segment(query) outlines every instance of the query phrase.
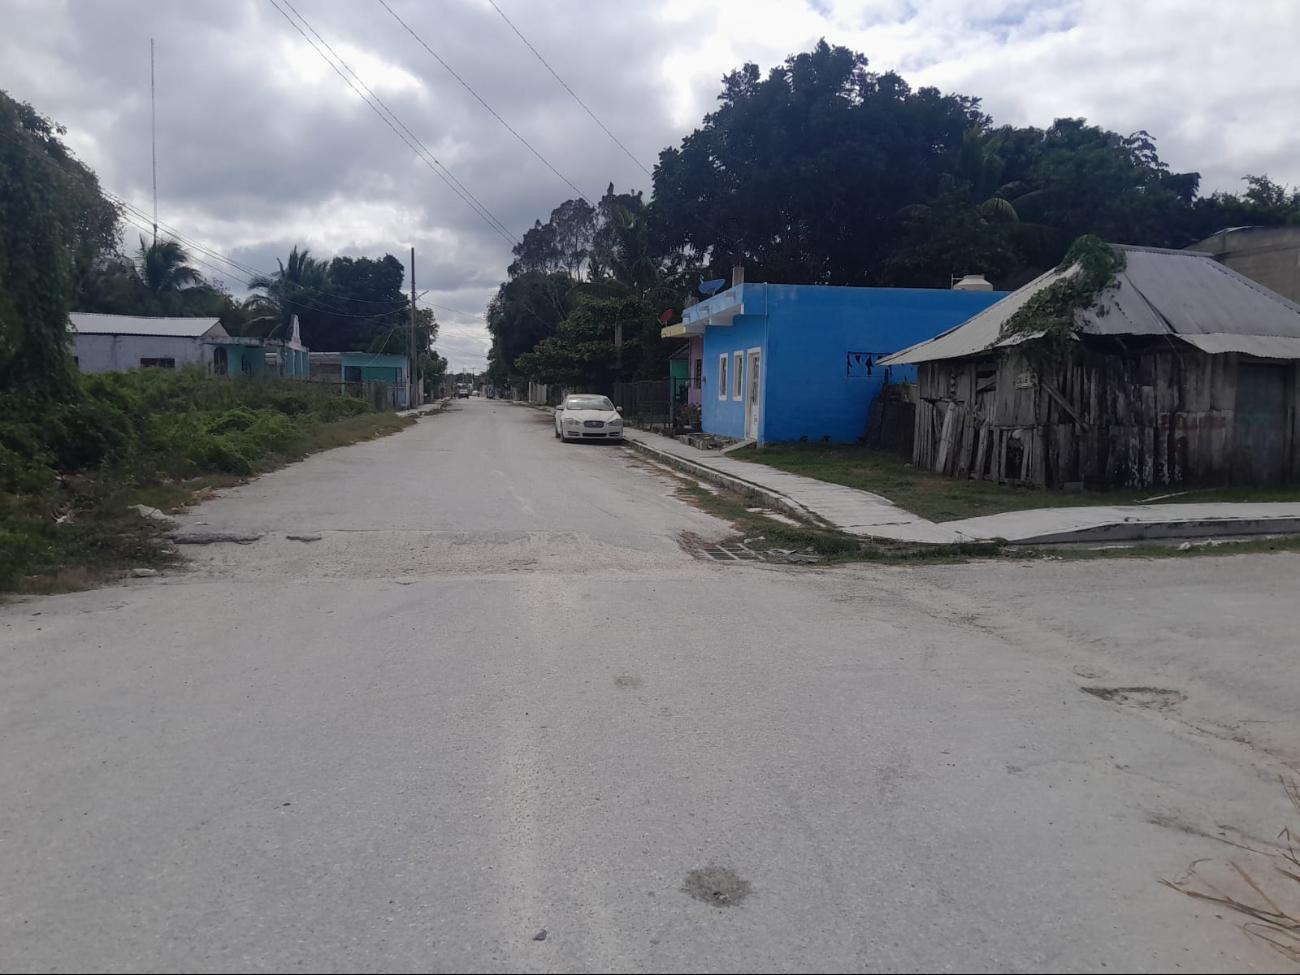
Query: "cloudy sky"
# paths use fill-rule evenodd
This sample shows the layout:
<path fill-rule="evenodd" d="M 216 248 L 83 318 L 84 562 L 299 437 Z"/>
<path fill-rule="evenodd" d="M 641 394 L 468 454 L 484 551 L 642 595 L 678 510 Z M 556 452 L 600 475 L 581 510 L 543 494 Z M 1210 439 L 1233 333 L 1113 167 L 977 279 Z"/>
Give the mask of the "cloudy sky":
<path fill-rule="evenodd" d="M 981 96 L 997 122 L 1045 125 L 1060 116 L 1080 116 L 1123 133 L 1145 127 L 1172 168 L 1203 173 L 1203 191 L 1239 188 L 1243 173 L 1265 173 L 1289 185 L 1299 183 L 1300 0 L 631 0 L 495 0 L 500 9 L 631 152 L 626 155 L 553 78 L 487 0 L 385 0 L 419 37 L 418 41 L 376 0 L 0 0 L 0 87 L 68 127 L 68 141 L 109 190 L 148 211 L 150 195 L 149 40 L 156 40 L 159 221 L 248 266 L 267 271 L 297 243 L 319 255 L 417 252 L 417 283 L 442 322 L 439 346 L 456 367 L 483 368 L 488 341 L 480 318 L 510 259 L 508 240 L 432 171 L 344 82 L 283 14 L 299 13 L 307 36 L 314 30 L 488 212 L 516 237 L 573 193 L 566 179 L 595 200 L 607 185 L 648 190 L 657 152 L 689 132 L 715 101 L 721 75 L 750 59 L 767 68 L 823 37 L 866 53 L 876 70 L 896 69 L 912 83 Z M 561 175 L 552 171 L 464 88 L 421 39 Z M 221 276 L 234 292 L 243 291 L 239 273 L 224 267 Z"/>

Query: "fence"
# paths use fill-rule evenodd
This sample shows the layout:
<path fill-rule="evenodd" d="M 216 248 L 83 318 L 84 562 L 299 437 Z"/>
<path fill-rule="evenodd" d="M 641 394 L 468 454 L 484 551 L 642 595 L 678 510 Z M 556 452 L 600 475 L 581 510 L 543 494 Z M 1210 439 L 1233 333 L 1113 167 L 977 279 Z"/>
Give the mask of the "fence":
<path fill-rule="evenodd" d="M 339 394 L 364 401 L 377 411 L 390 411 L 402 408 L 406 398 L 405 384 L 374 381 L 344 381 L 313 377 L 297 381 L 308 382 L 318 389 Z"/>
<path fill-rule="evenodd" d="M 657 425 L 662 431 L 671 428 L 673 421 L 672 399 L 670 390 L 671 380 L 649 380 L 614 384 L 612 400 L 621 411 L 625 420 L 646 429 L 654 429 Z"/>

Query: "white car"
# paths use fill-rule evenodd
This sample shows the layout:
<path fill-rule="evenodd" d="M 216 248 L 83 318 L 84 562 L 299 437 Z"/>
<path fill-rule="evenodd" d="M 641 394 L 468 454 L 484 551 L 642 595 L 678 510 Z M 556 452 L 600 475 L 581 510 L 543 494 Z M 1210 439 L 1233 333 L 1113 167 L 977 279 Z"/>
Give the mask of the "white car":
<path fill-rule="evenodd" d="M 555 437 L 564 441 L 621 441 L 623 434 L 623 419 L 613 404 L 606 396 L 586 394 L 568 395 L 555 412 Z"/>

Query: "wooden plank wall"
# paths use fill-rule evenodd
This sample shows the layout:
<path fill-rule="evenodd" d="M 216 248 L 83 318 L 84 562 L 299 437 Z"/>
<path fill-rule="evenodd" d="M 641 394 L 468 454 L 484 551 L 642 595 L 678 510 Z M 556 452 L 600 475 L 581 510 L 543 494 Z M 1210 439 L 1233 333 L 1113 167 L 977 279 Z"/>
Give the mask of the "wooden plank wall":
<path fill-rule="evenodd" d="M 1010 352 L 993 361 L 953 360 L 920 365 L 913 462 L 955 476 L 1058 487 L 1073 481 L 1093 486 L 1136 487 L 1233 483 L 1232 436 L 1238 356 L 1211 356 L 1187 347 L 1118 354 L 1083 350 L 1042 377 L 1021 356 Z M 1292 363 L 1290 391 L 1290 474 L 1300 481 L 1300 364 Z"/>

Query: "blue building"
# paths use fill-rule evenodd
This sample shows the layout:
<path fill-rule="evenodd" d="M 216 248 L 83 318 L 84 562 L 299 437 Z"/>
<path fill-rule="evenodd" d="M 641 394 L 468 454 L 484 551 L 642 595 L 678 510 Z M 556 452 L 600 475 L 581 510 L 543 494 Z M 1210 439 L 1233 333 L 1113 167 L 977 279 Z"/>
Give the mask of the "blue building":
<path fill-rule="evenodd" d="M 741 283 L 685 310 L 675 335 L 703 335 L 704 382 L 702 400 L 702 424 L 704 432 L 737 439 L 752 437 L 761 442 L 809 440 L 853 443 L 863 436 L 868 409 L 886 382 L 916 381 L 916 369 L 909 366 L 877 367 L 878 359 L 949 330 L 1001 299 L 1005 291 L 869 288 Z"/>

